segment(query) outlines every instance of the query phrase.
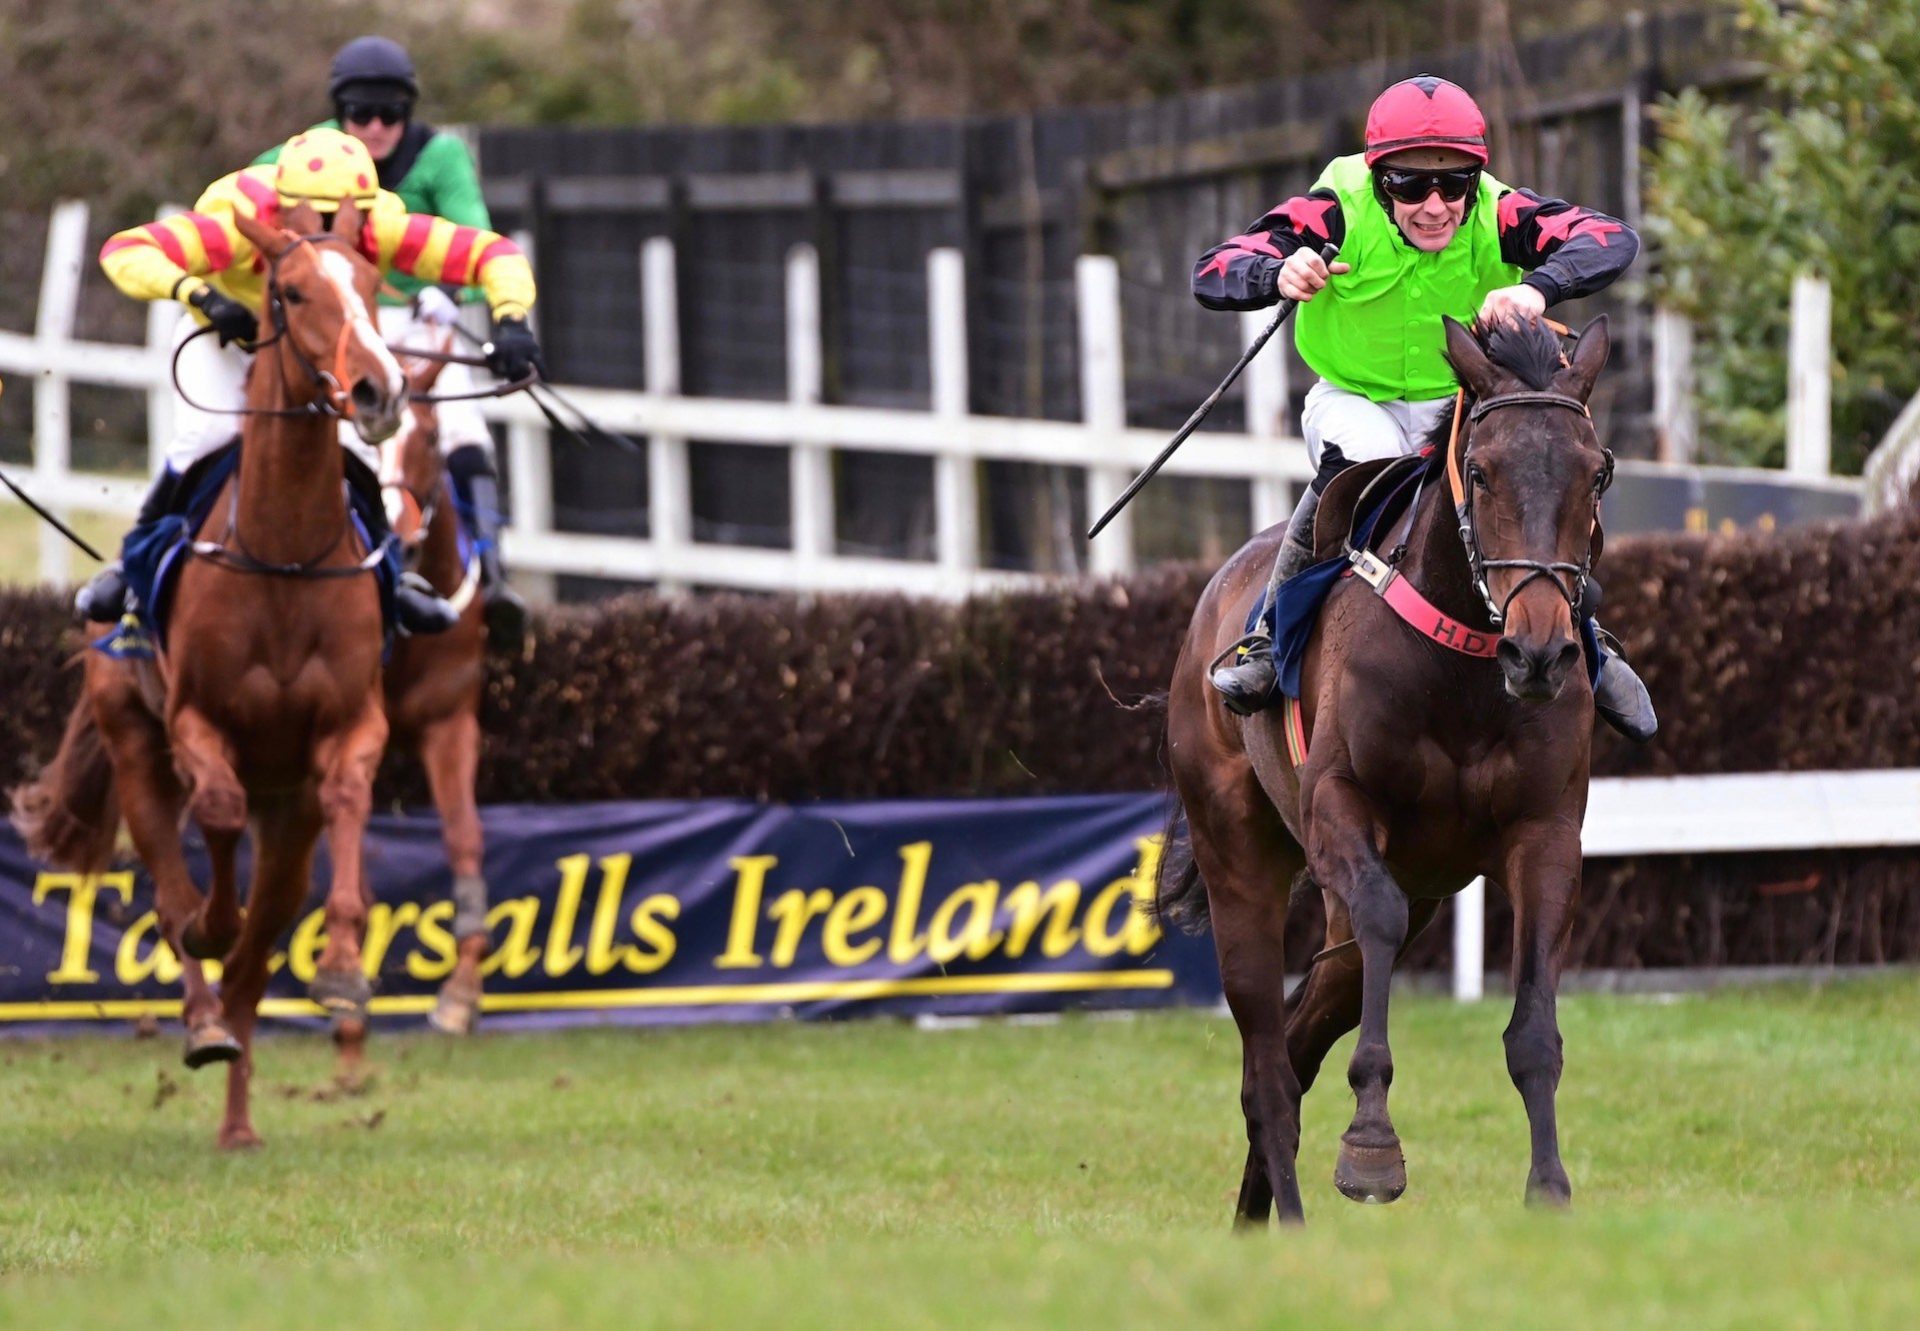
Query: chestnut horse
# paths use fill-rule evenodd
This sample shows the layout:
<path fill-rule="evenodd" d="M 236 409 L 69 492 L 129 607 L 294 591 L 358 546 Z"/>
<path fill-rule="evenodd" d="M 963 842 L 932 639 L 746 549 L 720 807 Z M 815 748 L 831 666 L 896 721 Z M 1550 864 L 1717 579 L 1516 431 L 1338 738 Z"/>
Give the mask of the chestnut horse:
<path fill-rule="evenodd" d="M 326 903 L 326 940 L 310 993 L 335 1015 L 344 1073 L 357 1068 L 368 990 L 360 953 L 368 906 L 362 851 L 373 780 L 388 735 L 381 697 L 382 614 L 372 563 L 350 523 L 337 421 L 350 418 L 370 442 L 393 433 L 406 406 L 406 380 L 372 320 L 378 270 L 356 248 L 364 218 L 348 201 L 327 232 L 304 204 L 284 215 L 292 231 L 239 216 L 237 226 L 268 263 L 269 336 L 260 343 L 249 373 L 238 468 L 205 520 L 173 595 L 166 649 L 154 664 L 123 663 L 89 651 L 85 687 L 58 755 L 35 784 L 15 794 L 15 819 L 36 856 L 83 871 L 105 867 L 121 817 L 154 881 L 160 930 L 183 965 L 187 1065 L 228 1063 L 228 1091 L 218 1141 L 224 1149 L 259 1145 L 248 1108 L 252 1037 L 273 948 L 307 899 L 317 837 L 326 830 L 333 873 Z M 190 878 L 180 841 L 183 811 L 198 825 L 209 852 L 213 881 L 204 897 Z M 253 835 L 253 881 L 243 912 L 236 880 L 236 851 L 249 825 Z M 217 998 L 198 961 L 223 960 Z"/>
<path fill-rule="evenodd" d="M 1388 1039 L 1389 978 L 1398 954 L 1448 897 L 1480 874 L 1503 886 L 1514 908 L 1514 1013 L 1505 1035 L 1507 1063 L 1532 1128 L 1528 1202 L 1566 1204 L 1571 1188 L 1559 1154 L 1554 1098 L 1563 1064 L 1555 998 L 1580 877 L 1593 710 L 1576 619 L 1598 547 L 1598 501 L 1613 472 L 1585 406 L 1609 351 L 1604 318 L 1583 331 L 1569 359 L 1543 323 L 1500 324 L 1477 334 L 1448 319 L 1446 350 L 1465 392 L 1458 421 L 1422 494 L 1388 540 L 1403 543 L 1392 571 L 1447 616 L 1497 643 L 1497 655 L 1464 655 L 1400 620 L 1383 595 L 1388 564 L 1373 560 L 1330 592 L 1304 656 L 1296 742 L 1290 755 L 1281 708 L 1237 719 L 1208 686 L 1206 667 L 1239 637 L 1284 535 L 1277 527 L 1255 537 L 1218 572 L 1199 599 L 1168 696 L 1167 753 L 1179 805 L 1156 900 L 1167 919 L 1211 919 L 1226 997 L 1243 1041 L 1242 1105 L 1250 1141 L 1235 1215 L 1238 1225 L 1263 1225 L 1277 1200 L 1282 1221 L 1303 1219 L 1296 1169 L 1301 1099 L 1333 1044 L 1357 1023 L 1361 1031 L 1347 1073 L 1358 1104 L 1335 1167 L 1335 1187 L 1354 1201 L 1394 1201 L 1406 1187 L 1405 1161 L 1386 1106 L 1393 1068 Z M 1326 903 L 1326 944 L 1293 994 L 1283 997 L 1284 935 L 1290 887 L 1317 885 Z M 1182 813 L 1192 855 L 1180 852 Z"/>
<path fill-rule="evenodd" d="M 445 362 L 408 359 L 405 348 L 395 348 L 407 369 L 414 399 L 399 431 L 382 445 L 381 481 L 412 566 L 461 612 L 459 622 L 444 634 L 407 638 L 396 645 L 385 675 L 386 710 L 395 741 L 414 750 L 423 765 L 441 822 L 446 853 L 453 875 L 453 927 L 458 949 L 454 970 L 442 984 L 430 1022 L 448 1034 L 469 1034 L 477 1019 L 482 989 L 481 966 L 488 952 L 487 886 L 482 873 L 484 838 L 475 795 L 481 741 L 478 715 L 484 687 L 486 637 L 479 591 L 478 558 L 461 558 L 458 516 L 438 445 L 438 421 L 429 396 Z M 448 353 L 445 343 L 431 351 Z"/>

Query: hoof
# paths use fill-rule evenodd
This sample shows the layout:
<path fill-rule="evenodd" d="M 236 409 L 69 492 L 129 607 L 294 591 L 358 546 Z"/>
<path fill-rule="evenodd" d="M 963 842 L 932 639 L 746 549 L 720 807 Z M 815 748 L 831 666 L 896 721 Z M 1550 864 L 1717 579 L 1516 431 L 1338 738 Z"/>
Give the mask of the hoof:
<path fill-rule="evenodd" d="M 345 1020 L 365 1021 L 372 993 L 371 985 L 363 973 L 356 970 L 321 970 L 309 986 L 309 998 L 338 1025 Z"/>
<path fill-rule="evenodd" d="M 436 1005 L 429 1017 L 429 1023 L 433 1029 L 448 1035 L 463 1036 L 471 1034 L 478 1021 L 481 992 L 478 986 L 457 986 L 450 981 L 439 990 Z"/>
<path fill-rule="evenodd" d="M 1397 1140 L 1385 1145 L 1360 1145 L 1344 1139 L 1334 1176 L 1335 1186 L 1342 1195 L 1353 1201 L 1368 1204 L 1386 1204 L 1397 1200 L 1405 1191 L 1407 1182 L 1404 1158 Z"/>
<path fill-rule="evenodd" d="M 224 1151 L 242 1151 L 257 1150 L 263 1146 L 263 1141 L 250 1125 L 236 1128 L 222 1128 L 218 1137 L 218 1147 Z"/>
<path fill-rule="evenodd" d="M 242 1058 L 243 1050 L 237 1039 L 223 1026 L 216 1021 L 188 1032 L 183 1058 L 186 1066 L 193 1071 L 211 1064 L 232 1062 Z"/>
<path fill-rule="evenodd" d="M 1571 1203 L 1571 1189 L 1567 1179 L 1561 1178 L 1545 1180 L 1530 1179 L 1527 1186 L 1525 1198 L 1526 1205 L 1530 1208 L 1549 1210 L 1567 1210 Z"/>

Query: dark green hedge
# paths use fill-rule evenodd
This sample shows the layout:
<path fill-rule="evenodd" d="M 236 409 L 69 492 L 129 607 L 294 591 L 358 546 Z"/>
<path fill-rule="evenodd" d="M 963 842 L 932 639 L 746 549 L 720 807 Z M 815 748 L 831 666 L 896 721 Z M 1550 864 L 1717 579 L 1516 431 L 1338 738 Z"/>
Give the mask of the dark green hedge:
<path fill-rule="evenodd" d="M 541 615 L 531 655 L 493 668 L 486 703 L 483 802 L 742 796 L 767 799 L 1001 795 L 1140 790 L 1158 787 L 1161 716 L 1146 700 L 1163 688 L 1205 571 L 1185 568 L 950 605 L 891 596 L 661 599 L 644 595 Z M 1603 733 L 1595 753 L 1601 775 L 1920 766 L 1920 515 L 1907 513 L 1866 523 L 1761 535 L 1620 540 L 1606 554 L 1604 620 L 1622 637 L 1653 691 L 1664 725 L 1655 744 L 1636 750 Z M 1920 854 L 1864 853 L 1650 860 L 1589 868 L 1589 920 L 1575 940 L 1589 964 L 1920 959 Z M 59 598 L 44 592 L 0 591 L 0 777 L 14 781 L 51 752 L 78 681 L 65 663 L 79 645 Z M 426 798 L 416 765 L 396 755 L 383 780 L 383 799 L 415 805 Z"/>

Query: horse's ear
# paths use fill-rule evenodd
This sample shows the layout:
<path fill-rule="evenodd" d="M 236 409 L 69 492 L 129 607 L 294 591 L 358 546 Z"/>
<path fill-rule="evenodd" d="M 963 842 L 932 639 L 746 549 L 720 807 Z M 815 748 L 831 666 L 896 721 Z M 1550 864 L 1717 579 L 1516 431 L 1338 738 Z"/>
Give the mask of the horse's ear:
<path fill-rule="evenodd" d="M 366 216 L 352 198 L 342 200 L 333 222 L 332 231 L 354 249 L 359 249 L 362 230 L 367 221 Z"/>
<path fill-rule="evenodd" d="M 270 260 L 276 260 L 297 241 L 297 237 L 280 227 L 263 222 L 258 219 L 236 211 L 234 215 L 234 222 L 243 237 Z"/>
<path fill-rule="evenodd" d="M 1443 316 L 1446 344 L 1446 356 L 1462 385 L 1472 397 L 1481 398 L 1493 395 L 1499 374 L 1475 335 L 1469 328 L 1449 316 Z"/>
<path fill-rule="evenodd" d="M 1569 366 L 1559 377 L 1581 402 L 1587 401 L 1609 356 L 1610 344 L 1607 316 L 1602 314 L 1589 323 L 1580 333 L 1571 356 Z"/>

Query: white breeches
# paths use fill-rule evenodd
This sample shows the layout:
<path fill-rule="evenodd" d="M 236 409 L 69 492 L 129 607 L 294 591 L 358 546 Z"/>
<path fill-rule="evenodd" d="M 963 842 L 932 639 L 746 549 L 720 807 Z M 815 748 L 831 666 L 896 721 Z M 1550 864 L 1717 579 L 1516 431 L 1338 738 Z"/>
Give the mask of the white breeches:
<path fill-rule="evenodd" d="M 1447 417 L 1455 399 L 1451 396 L 1431 400 L 1376 402 L 1321 380 L 1308 391 L 1302 410 L 1302 431 L 1314 468 L 1323 471 L 1329 462 L 1358 462 L 1406 455 L 1417 451 Z"/>

